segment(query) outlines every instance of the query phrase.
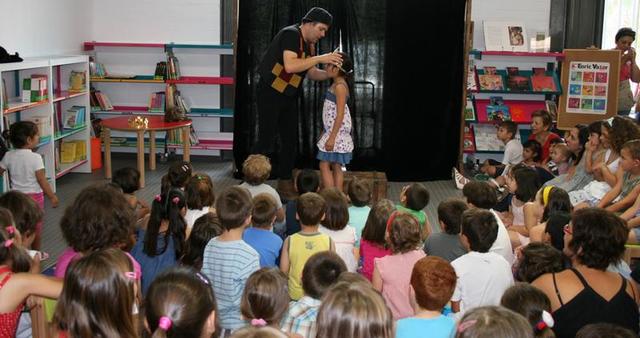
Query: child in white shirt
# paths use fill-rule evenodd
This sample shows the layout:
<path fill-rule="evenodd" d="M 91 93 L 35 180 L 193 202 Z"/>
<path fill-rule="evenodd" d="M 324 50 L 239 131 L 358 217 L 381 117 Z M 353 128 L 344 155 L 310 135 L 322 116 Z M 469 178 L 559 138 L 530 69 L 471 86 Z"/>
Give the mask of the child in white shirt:
<path fill-rule="evenodd" d="M 522 144 L 515 138 L 518 128 L 517 124 L 512 121 L 504 121 L 500 123 L 497 133 L 497 138 L 506 145 L 502 161 L 498 163 L 496 160 L 488 160 L 484 162 L 481 168 L 481 172 L 495 178 L 495 177 L 504 176 L 507 171 L 508 173 L 508 167 L 518 164 L 523 160 L 522 156 L 523 148 Z"/>

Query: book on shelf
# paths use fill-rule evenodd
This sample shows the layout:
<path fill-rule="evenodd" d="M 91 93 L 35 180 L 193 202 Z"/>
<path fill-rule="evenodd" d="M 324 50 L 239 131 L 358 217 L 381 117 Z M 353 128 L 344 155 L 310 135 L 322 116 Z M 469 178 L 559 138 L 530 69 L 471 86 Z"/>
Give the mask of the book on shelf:
<path fill-rule="evenodd" d="M 547 74 L 545 69 L 541 68 L 535 67 L 532 72 L 531 81 L 533 91 L 542 92 L 553 92 L 557 91 L 556 83 L 553 77 Z"/>
<path fill-rule="evenodd" d="M 154 92 L 156 93 L 152 93 L 149 101 L 148 110 L 150 112 L 160 112 L 164 113 L 165 111 L 165 103 L 166 97 L 165 92 Z"/>
<path fill-rule="evenodd" d="M 166 79 L 167 69 L 167 62 L 163 61 L 156 63 L 156 68 L 154 74 L 154 79 L 157 80 L 164 80 Z"/>
<path fill-rule="evenodd" d="M 21 100 L 26 103 L 31 102 L 37 102 L 41 101 L 46 100 L 48 96 L 47 91 L 47 81 L 48 83 L 47 75 L 41 74 L 34 74 L 27 78 L 23 79 L 22 86 L 22 95 Z"/>
<path fill-rule="evenodd" d="M 24 120 L 33 122 L 37 125 L 38 131 L 41 138 L 51 136 L 52 132 L 51 127 L 51 116 L 27 115 L 23 117 Z"/>
<path fill-rule="evenodd" d="M 463 151 L 466 152 L 475 152 L 476 150 L 475 142 L 474 131 L 473 125 L 469 125 L 464 127 L 463 140 Z"/>
<path fill-rule="evenodd" d="M 475 144 L 477 151 L 504 151 L 504 143 L 497 138 L 497 131 L 495 126 L 490 124 L 475 124 L 474 127 Z"/>
<path fill-rule="evenodd" d="M 72 107 L 63 112 L 62 125 L 63 129 L 75 129 L 84 125 L 85 121 L 86 108 L 83 106 L 72 106 Z"/>
<path fill-rule="evenodd" d="M 478 90 L 478 86 L 476 82 L 476 78 L 477 74 L 475 65 L 473 61 L 474 60 L 469 60 L 467 76 L 467 91 L 476 91 Z"/>
<path fill-rule="evenodd" d="M 170 49 L 167 53 L 167 66 L 166 79 L 177 80 L 179 80 L 181 75 L 180 72 L 180 68 L 178 59 L 175 56 L 171 50 Z"/>
<path fill-rule="evenodd" d="M 499 96 L 491 96 L 490 99 L 490 104 L 486 107 L 487 113 L 487 121 L 494 121 L 498 123 L 504 121 L 511 121 L 511 116 L 509 108 L 504 102 L 503 98 Z"/>
<path fill-rule="evenodd" d="M 114 108 L 110 100 L 107 95 L 100 91 L 94 91 L 95 99 L 98 103 L 98 105 L 100 108 L 100 110 L 113 110 Z"/>
<path fill-rule="evenodd" d="M 75 93 L 82 92 L 86 90 L 86 73 L 83 71 L 71 71 L 69 79 L 69 87 L 68 91 L 71 93 Z"/>
<path fill-rule="evenodd" d="M 167 132 L 167 143 L 175 145 L 183 145 L 183 127 L 178 129 L 174 129 Z M 193 126 L 190 126 L 189 137 L 190 145 L 197 145 L 200 143 L 198 135 Z"/>
<path fill-rule="evenodd" d="M 529 91 L 530 87 L 529 78 L 525 76 L 520 75 L 518 67 L 507 67 L 507 87 L 510 91 L 517 92 Z"/>
<path fill-rule="evenodd" d="M 106 70 L 103 64 L 95 61 L 94 61 L 92 57 L 89 63 L 90 75 L 91 77 L 104 78 L 107 74 Z"/>
<path fill-rule="evenodd" d="M 550 114 L 552 118 L 552 121 L 557 121 L 557 105 L 555 101 L 551 100 L 545 100 L 545 105 L 546 109 Z"/>
<path fill-rule="evenodd" d="M 476 120 L 476 116 L 474 106 L 472 100 L 468 99 L 466 100 L 465 113 L 465 121 L 474 121 Z"/>
<path fill-rule="evenodd" d="M 481 90 L 504 90 L 504 86 L 502 76 L 498 74 L 495 67 L 484 67 L 484 73 L 479 75 L 478 76 L 479 85 Z"/>

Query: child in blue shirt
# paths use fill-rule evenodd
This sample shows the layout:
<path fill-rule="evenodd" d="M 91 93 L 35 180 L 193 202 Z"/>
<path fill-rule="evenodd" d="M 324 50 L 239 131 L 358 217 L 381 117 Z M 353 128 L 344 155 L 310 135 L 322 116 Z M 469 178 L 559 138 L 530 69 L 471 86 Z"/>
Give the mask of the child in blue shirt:
<path fill-rule="evenodd" d="M 254 208 L 252 214 L 252 227 L 246 229 L 243 235 L 243 240 L 257 251 L 260 256 L 260 265 L 262 268 L 267 267 L 279 267 L 279 258 L 283 240 L 273 232 L 273 225 L 276 219 L 276 214 L 278 209 L 276 202 L 272 196 L 266 193 L 262 193 L 255 196 L 253 199 Z"/>
<path fill-rule="evenodd" d="M 356 247 L 359 248 L 360 240 L 363 230 L 371 208 L 369 205 L 371 198 L 371 193 L 370 182 L 355 177 L 348 183 L 348 194 L 351 204 L 348 210 L 349 214 L 349 225 L 355 228 L 357 238 Z"/>

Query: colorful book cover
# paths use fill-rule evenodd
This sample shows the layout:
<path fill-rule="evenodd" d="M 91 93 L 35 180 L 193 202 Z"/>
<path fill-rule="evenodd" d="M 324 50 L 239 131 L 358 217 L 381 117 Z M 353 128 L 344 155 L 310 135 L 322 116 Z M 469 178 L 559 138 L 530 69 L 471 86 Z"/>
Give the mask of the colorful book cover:
<path fill-rule="evenodd" d="M 558 91 L 553 77 L 548 75 L 534 75 L 530 77 L 533 91 L 538 92 L 553 92 Z"/>
<path fill-rule="evenodd" d="M 479 83 L 481 90 L 492 90 L 496 91 L 500 90 L 504 90 L 504 86 L 502 76 L 497 74 L 481 74 L 483 75 L 478 75 Z"/>
<path fill-rule="evenodd" d="M 517 92 L 528 91 L 530 90 L 530 86 L 528 78 L 519 74 L 519 70 L 518 67 L 507 67 L 507 88 L 511 91 Z"/>
<path fill-rule="evenodd" d="M 508 105 L 487 105 L 487 119 L 490 121 L 502 122 L 503 121 L 511 121 L 511 116 Z"/>
<path fill-rule="evenodd" d="M 474 121 L 476 120 L 476 116 L 474 106 L 472 101 L 471 100 L 467 100 L 466 102 L 465 113 L 465 121 Z"/>
<path fill-rule="evenodd" d="M 476 152 L 475 141 L 473 126 L 471 124 L 470 126 L 466 126 L 464 127 L 463 140 L 463 151 L 466 152 Z"/>

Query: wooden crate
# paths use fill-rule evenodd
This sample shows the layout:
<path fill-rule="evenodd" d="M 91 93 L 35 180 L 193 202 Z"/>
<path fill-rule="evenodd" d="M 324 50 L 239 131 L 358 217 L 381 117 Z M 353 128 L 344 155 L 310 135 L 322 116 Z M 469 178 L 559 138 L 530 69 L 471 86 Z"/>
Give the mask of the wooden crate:
<path fill-rule="evenodd" d="M 349 183 L 355 176 L 359 179 L 364 180 L 370 182 L 372 188 L 372 192 L 371 205 L 372 205 L 381 199 L 387 198 L 387 186 L 388 184 L 385 172 L 369 171 L 365 172 L 355 171 L 345 171 L 344 174 L 344 187 L 343 191 L 347 192 L 348 187 Z M 293 172 L 293 177 L 296 178 L 300 170 L 295 168 Z M 320 172 L 316 170 L 316 171 L 320 177 Z"/>

